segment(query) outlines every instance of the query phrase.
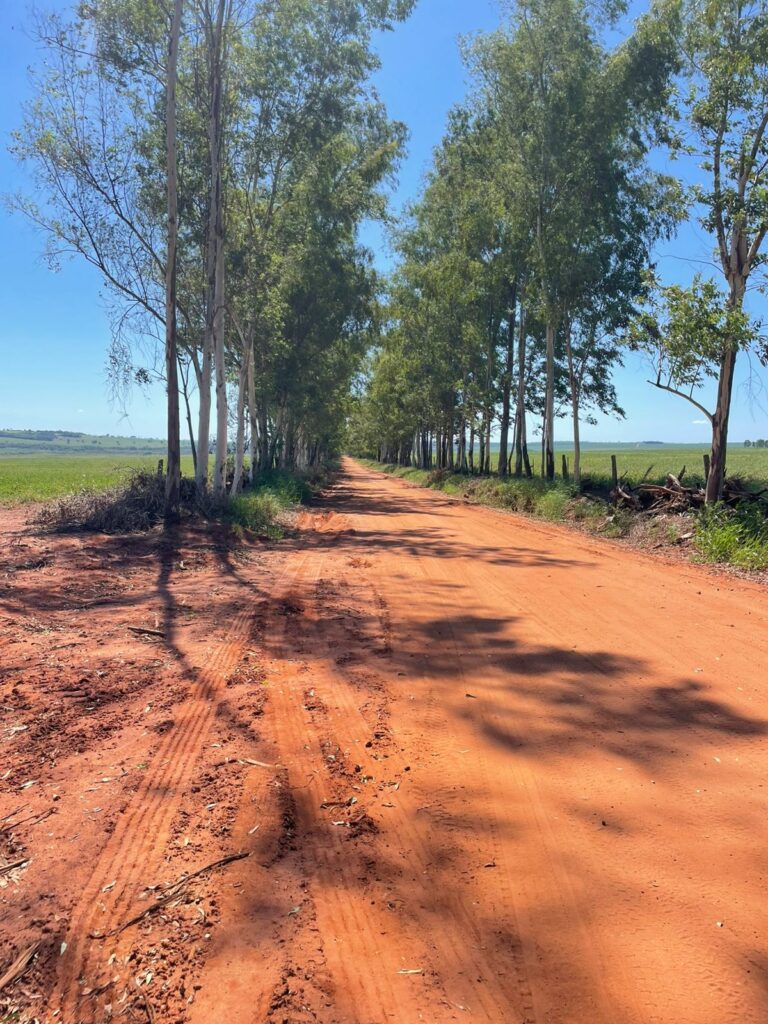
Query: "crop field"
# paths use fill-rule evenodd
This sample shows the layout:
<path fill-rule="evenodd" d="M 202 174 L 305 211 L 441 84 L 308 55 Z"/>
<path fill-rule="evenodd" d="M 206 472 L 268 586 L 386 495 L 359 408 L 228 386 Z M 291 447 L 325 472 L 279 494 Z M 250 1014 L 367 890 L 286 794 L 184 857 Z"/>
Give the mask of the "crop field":
<path fill-rule="evenodd" d="M 611 477 L 611 454 L 616 455 L 618 473 L 633 484 L 638 483 L 646 474 L 649 481 L 662 482 L 669 473 L 678 474 L 685 465 L 687 482 L 704 481 L 703 455 L 709 452 L 707 446 L 672 446 L 640 448 L 619 446 L 586 449 L 582 451 L 581 459 L 582 475 L 585 483 L 597 486 L 609 485 Z M 746 448 L 741 445 L 730 448 L 726 473 L 768 485 L 768 449 Z M 573 468 L 573 449 L 561 449 L 556 452 L 556 472 L 559 477 L 562 470 L 562 455 L 566 456 L 570 473 Z M 540 449 L 534 444 L 528 449 L 536 472 L 540 471 L 541 459 Z M 491 459 L 495 466 L 498 457 L 494 452 Z"/>
<path fill-rule="evenodd" d="M 50 454 L 20 455 L 0 455 L 0 506 L 49 500 L 81 490 L 102 490 L 117 483 L 133 469 L 157 466 L 158 456 L 113 454 L 105 455 Z M 182 472 L 192 472 L 192 456 L 182 458 Z"/>

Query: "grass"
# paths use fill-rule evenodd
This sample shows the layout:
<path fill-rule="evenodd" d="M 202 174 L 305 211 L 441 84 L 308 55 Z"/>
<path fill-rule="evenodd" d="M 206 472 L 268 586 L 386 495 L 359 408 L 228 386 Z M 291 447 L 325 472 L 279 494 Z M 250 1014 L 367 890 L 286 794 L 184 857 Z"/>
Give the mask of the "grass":
<path fill-rule="evenodd" d="M 0 456 L 0 507 L 39 502 L 43 507 L 35 514 L 41 524 L 55 530 L 87 530 L 111 533 L 139 531 L 153 526 L 162 519 L 163 485 L 156 475 L 157 457 L 122 455 L 73 455 Z M 274 539 L 283 536 L 287 510 L 311 499 L 314 492 L 323 486 L 334 468 L 332 464 L 301 475 L 275 471 L 261 475 L 253 488 L 233 498 L 217 499 L 210 494 L 200 503 L 194 492 L 192 458 L 185 455 L 182 459 L 182 511 L 184 516 L 192 515 L 229 522 L 236 534 L 246 530 Z"/>
<path fill-rule="evenodd" d="M 768 570 L 768 520 L 763 509 L 756 503 L 746 503 L 733 510 L 720 505 L 705 508 L 697 518 L 695 533 L 696 546 L 703 561 L 715 564 L 728 564 L 749 570 Z"/>
<path fill-rule="evenodd" d="M 281 521 L 288 510 L 309 500 L 313 489 L 306 478 L 280 471 L 273 471 L 261 475 L 256 481 L 254 489 L 247 491 L 228 500 L 223 513 L 223 518 L 239 530 L 247 529 L 272 539 L 279 539 L 284 531 Z"/>
<path fill-rule="evenodd" d="M 537 477 L 530 479 L 510 479 L 503 481 L 494 477 L 474 477 L 440 471 L 428 471 L 411 468 L 380 464 L 370 460 L 360 460 L 372 468 L 423 486 L 435 488 L 449 494 L 471 498 L 483 504 L 507 509 L 554 521 L 565 519 L 571 506 L 581 502 L 573 487 L 562 482 L 548 484 Z"/>
<path fill-rule="evenodd" d="M 0 455 L 0 506 L 51 500 L 82 490 L 103 490 L 117 485 L 126 480 L 130 473 L 138 469 L 156 469 L 158 459 L 153 456 L 52 454 L 48 455 Z M 192 473 L 192 458 L 185 456 L 182 460 L 182 471 Z"/>

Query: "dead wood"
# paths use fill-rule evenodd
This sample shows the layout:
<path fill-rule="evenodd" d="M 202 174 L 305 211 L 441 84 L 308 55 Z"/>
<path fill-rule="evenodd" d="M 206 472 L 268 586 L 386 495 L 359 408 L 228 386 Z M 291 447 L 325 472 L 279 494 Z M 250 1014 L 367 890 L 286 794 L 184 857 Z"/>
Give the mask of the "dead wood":
<path fill-rule="evenodd" d="M 191 880 L 213 869 L 227 865 L 250 856 L 250 852 L 242 852 L 230 855 L 213 862 L 187 875 L 183 876 L 180 880 L 161 889 L 162 895 L 157 898 L 155 902 L 120 925 L 104 933 L 93 932 L 89 933 L 89 937 L 94 939 L 103 940 L 121 933 L 128 928 L 155 913 L 178 896 Z"/>
<path fill-rule="evenodd" d="M 39 948 L 40 942 L 35 942 L 21 953 L 0 978 L 0 991 L 23 975 Z"/>
<path fill-rule="evenodd" d="M 0 836 L 4 833 L 9 832 L 28 824 L 36 824 L 44 820 L 55 812 L 55 808 L 50 808 L 38 815 L 23 819 L 17 822 L 9 822 L 0 828 Z M 7 816 L 11 817 L 12 815 Z"/>
<path fill-rule="evenodd" d="M 128 630 L 140 635 L 147 635 L 162 638 L 166 638 L 166 633 L 161 630 L 144 627 L 130 626 L 129 624 Z"/>
<path fill-rule="evenodd" d="M 13 862 L 1 865 L 0 866 L 0 876 L 1 876 L 15 869 L 20 867 L 29 862 L 30 858 L 26 857 Z"/>

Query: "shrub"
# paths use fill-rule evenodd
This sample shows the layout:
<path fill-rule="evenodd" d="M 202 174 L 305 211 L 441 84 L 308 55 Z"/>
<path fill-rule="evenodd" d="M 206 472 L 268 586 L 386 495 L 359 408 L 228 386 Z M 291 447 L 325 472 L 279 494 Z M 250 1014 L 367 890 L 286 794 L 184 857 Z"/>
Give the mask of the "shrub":
<path fill-rule="evenodd" d="M 84 490 L 46 504 L 37 514 L 35 521 L 57 532 L 84 531 L 114 534 L 146 531 L 160 523 L 164 516 L 165 482 L 163 477 L 147 470 L 136 470 L 123 483 L 104 491 Z M 217 498 L 210 491 L 198 496 L 193 479 L 182 477 L 180 509 L 184 515 L 224 520 L 237 527 L 273 537 L 282 536 L 281 516 L 288 508 L 310 500 L 314 486 L 327 479 L 327 475 L 296 476 L 283 471 L 275 471 L 260 475 L 254 487 L 232 498 Z"/>

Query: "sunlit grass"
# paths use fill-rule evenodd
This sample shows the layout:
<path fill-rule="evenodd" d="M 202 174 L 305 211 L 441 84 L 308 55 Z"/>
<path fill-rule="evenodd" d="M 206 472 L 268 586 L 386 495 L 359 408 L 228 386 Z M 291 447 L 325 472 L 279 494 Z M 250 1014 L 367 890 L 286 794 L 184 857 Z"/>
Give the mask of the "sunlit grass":
<path fill-rule="evenodd" d="M 156 468 L 158 461 L 157 456 L 103 455 L 50 455 L 18 455 L 0 456 L 0 504 L 7 505 L 45 501 L 83 490 L 102 490 L 113 486 L 125 478 L 130 471 L 139 468 Z M 186 474 L 193 473 L 192 456 L 183 456 L 182 471 Z"/>

